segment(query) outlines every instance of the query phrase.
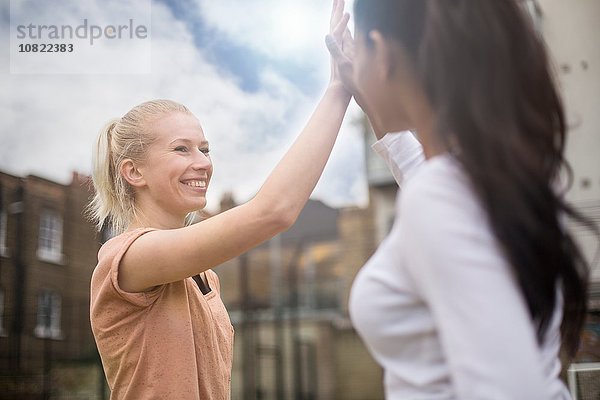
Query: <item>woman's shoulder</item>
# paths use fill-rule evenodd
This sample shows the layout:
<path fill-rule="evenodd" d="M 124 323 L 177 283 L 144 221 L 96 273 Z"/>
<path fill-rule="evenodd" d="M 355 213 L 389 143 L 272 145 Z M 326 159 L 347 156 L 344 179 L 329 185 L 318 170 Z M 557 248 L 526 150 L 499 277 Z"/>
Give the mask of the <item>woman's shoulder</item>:
<path fill-rule="evenodd" d="M 404 189 L 402 195 L 407 200 L 421 200 L 424 198 L 436 198 L 440 197 L 448 199 L 454 196 L 466 195 L 471 195 L 467 176 L 457 160 L 452 156 L 448 154 L 443 154 L 428 159 L 423 164 L 415 173 Z"/>
<path fill-rule="evenodd" d="M 128 249 L 135 240 L 144 234 L 157 229 L 150 228 L 139 228 L 119 234 L 105 242 L 102 246 L 98 254 L 98 263 L 92 275 L 91 284 L 91 295 L 93 304 L 98 298 L 123 299 L 137 306 L 144 306 L 150 304 L 157 296 L 161 291 L 159 286 L 148 292 L 127 292 L 120 287 L 118 279 L 119 271 L 121 260 Z"/>
<path fill-rule="evenodd" d="M 466 174 L 458 161 L 453 156 L 446 154 L 428 159 L 406 185 L 399 199 L 398 211 L 405 223 L 422 225 L 435 227 L 453 221 L 481 220 L 483 211 Z"/>
<path fill-rule="evenodd" d="M 109 239 L 100 247 L 98 255 L 99 260 L 107 255 L 119 250 L 125 247 L 129 247 L 129 245 L 139 237 L 144 234 L 151 231 L 156 230 L 152 228 L 138 228 L 127 231 L 121 233 L 114 236 Z"/>

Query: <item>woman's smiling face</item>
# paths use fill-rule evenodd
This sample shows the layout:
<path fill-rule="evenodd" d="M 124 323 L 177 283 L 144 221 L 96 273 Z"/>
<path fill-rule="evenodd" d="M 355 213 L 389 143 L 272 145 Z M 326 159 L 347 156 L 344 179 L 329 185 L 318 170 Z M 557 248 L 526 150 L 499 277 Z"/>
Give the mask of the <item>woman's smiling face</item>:
<path fill-rule="evenodd" d="M 149 124 L 148 128 L 155 138 L 147 152 L 145 161 L 138 168 L 144 179 L 145 185 L 139 188 L 139 194 L 145 196 L 145 200 L 171 215 L 184 216 L 191 212 L 204 208 L 206 204 L 206 193 L 212 174 L 213 168 L 209 153 L 209 146 L 198 120 L 191 114 L 180 112 L 173 112 L 160 117 Z"/>

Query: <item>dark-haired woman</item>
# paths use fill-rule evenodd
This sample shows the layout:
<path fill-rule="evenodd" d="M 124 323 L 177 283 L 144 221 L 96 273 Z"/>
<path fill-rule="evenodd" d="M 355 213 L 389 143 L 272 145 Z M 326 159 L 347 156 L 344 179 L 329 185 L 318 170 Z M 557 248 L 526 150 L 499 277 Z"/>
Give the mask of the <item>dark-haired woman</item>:
<path fill-rule="evenodd" d="M 561 344 L 574 353 L 586 310 L 587 266 L 573 239 L 560 223 L 564 214 L 583 221 L 555 191 L 564 160 L 565 126 L 564 115 L 543 44 L 516 0 L 355 0 L 355 50 L 330 38 L 327 43 L 345 78 L 345 82 L 367 114 L 379 140 L 373 147 L 389 164 L 402 190 L 397 202 L 397 218 L 391 232 L 356 278 L 349 301 L 352 320 L 372 353 L 385 370 L 385 390 L 387 399 L 521 399 L 525 400 L 568 399 L 569 394 L 559 377 Z M 409 129 L 415 130 L 420 142 L 409 132 L 393 133 Z"/>

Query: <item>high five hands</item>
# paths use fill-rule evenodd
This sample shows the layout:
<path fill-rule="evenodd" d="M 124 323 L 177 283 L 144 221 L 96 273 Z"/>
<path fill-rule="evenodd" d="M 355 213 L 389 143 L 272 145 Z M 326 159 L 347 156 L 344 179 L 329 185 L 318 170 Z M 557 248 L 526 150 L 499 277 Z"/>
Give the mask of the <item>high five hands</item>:
<path fill-rule="evenodd" d="M 344 0 L 334 0 L 330 23 L 330 32 L 325 39 L 326 45 L 331 55 L 331 65 L 332 69 L 331 76 L 331 83 L 337 82 L 341 82 L 349 93 L 356 96 L 357 92 L 353 79 L 354 41 L 348 27 L 348 23 L 350 15 L 344 11 L 345 4 Z"/>
<path fill-rule="evenodd" d="M 325 39 L 326 45 L 331 55 L 331 85 L 339 82 L 343 85 L 347 92 L 353 96 L 356 102 L 366 114 L 370 122 L 376 137 L 380 139 L 385 133 L 376 120 L 370 112 L 354 81 L 354 68 L 355 42 L 347 26 L 350 17 L 349 14 L 344 12 L 344 0 L 333 0 L 333 8 L 330 23 L 330 32 Z"/>

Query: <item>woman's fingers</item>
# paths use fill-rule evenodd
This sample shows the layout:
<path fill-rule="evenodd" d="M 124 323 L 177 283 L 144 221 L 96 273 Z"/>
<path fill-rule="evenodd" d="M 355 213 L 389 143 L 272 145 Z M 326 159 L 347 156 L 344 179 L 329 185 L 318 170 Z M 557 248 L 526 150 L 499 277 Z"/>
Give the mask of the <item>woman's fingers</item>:
<path fill-rule="evenodd" d="M 353 71 L 351 58 L 348 57 L 353 55 L 353 44 L 348 44 L 350 52 L 346 53 L 345 45 L 348 40 L 345 36 L 350 33 L 347 27 L 350 18 L 349 14 L 344 12 L 344 0 L 334 0 L 330 24 L 330 32 L 325 39 L 326 45 L 332 57 L 331 72 L 331 77 L 332 81 L 337 81 L 341 82 L 349 93 L 353 93 L 351 89 L 353 87 L 352 80 Z"/>
<path fill-rule="evenodd" d="M 334 0 L 334 1 L 331 18 L 330 23 L 330 30 L 333 31 L 333 30 L 337 25 L 340 19 L 342 18 L 344 9 L 344 0 Z"/>
<path fill-rule="evenodd" d="M 341 43 L 343 38 L 343 34 L 347 28 L 348 21 L 349 23 L 350 15 L 346 12 L 341 18 L 337 24 L 333 29 L 331 33 L 332 36 Z"/>
<path fill-rule="evenodd" d="M 333 15 L 334 17 L 335 13 L 337 6 L 338 0 L 333 0 L 333 4 L 331 14 L 331 20 L 333 20 Z"/>
<path fill-rule="evenodd" d="M 346 28 L 344 32 L 344 39 L 348 38 L 349 40 L 353 42 L 353 38 L 351 33 L 348 27 L 346 25 Z"/>
<path fill-rule="evenodd" d="M 325 42 L 328 50 L 336 62 L 339 59 L 343 56 L 343 54 L 337 42 L 333 36 L 329 34 L 325 36 Z"/>
<path fill-rule="evenodd" d="M 336 64 L 339 66 L 349 62 L 349 60 L 343 51 L 338 41 L 331 35 L 327 35 L 325 39 L 326 45 L 328 49 Z"/>
<path fill-rule="evenodd" d="M 354 57 L 354 41 L 350 31 L 346 26 L 346 28 L 343 35 L 342 44 L 342 48 L 345 54 L 348 58 L 353 59 Z"/>
<path fill-rule="evenodd" d="M 353 54 L 353 41 L 349 30 L 347 26 L 350 17 L 348 13 L 345 13 L 339 22 L 334 28 L 331 33 L 326 36 L 326 45 L 338 66 L 351 61 L 348 56 Z"/>

